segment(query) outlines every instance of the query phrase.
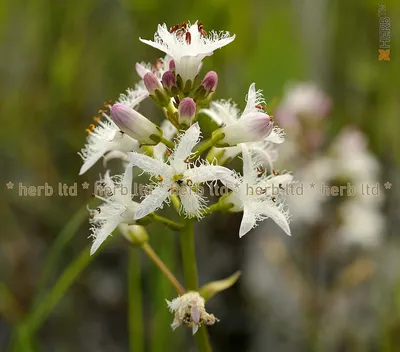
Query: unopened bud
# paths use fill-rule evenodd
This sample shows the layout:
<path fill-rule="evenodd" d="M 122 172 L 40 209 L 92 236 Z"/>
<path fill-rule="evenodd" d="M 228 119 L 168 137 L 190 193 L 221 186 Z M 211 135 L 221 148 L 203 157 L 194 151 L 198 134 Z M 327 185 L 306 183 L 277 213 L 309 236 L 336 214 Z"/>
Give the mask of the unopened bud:
<path fill-rule="evenodd" d="M 163 74 L 162 79 L 162 84 L 166 89 L 171 90 L 172 88 L 172 87 L 176 86 L 176 81 L 175 74 L 171 71 L 167 71 Z"/>
<path fill-rule="evenodd" d="M 196 113 L 196 104 L 192 98 L 183 98 L 178 107 L 179 119 L 179 123 L 184 125 L 189 126 L 191 125 L 195 117 Z"/>
<path fill-rule="evenodd" d="M 175 61 L 174 60 L 170 60 L 169 65 L 169 70 L 173 71 L 174 69 L 175 71 Z"/>
<path fill-rule="evenodd" d="M 218 82 L 218 76 L 216 72 L 214 71 L 209 71 L 205 76 L 201 84 L 207 92 L 208 93 L 213 92 L 216 90 Z"/>
<path fill-rule="evenodd" d="M 111 111 L 111 117 L 112 119 L 120 129 L 122 132 L 126 133 L 133 138 L 137 140 L 141 144 L 147 145 L 151 145 L 158 144 L 162 135 L 162 131 L 154 124 L 145 117 L 136 111 L 129 107 L 123 104 L 117 103 L 112 106 Z"/>
<path fill-rule="evenodd" d="M 158 90 L 162 90 L 163 88 L 160 82 L 156 76 L 152 73 L 151 72 L 147 72 L 144 76 L 143 81 L 144 79 L 144 83 L 149 93 L 150 94 L 154 94 L 155 90 L 160 89 Z"/>
<path fill-rule="evenodd" d="M 239 143 L 254 142 L 262 140 L 268 136 L 273 129 L 273 124 L 268 114 L 257 112 L 249 114 L 244 117 L 240 118 L 237 122 L 221 128 L 213 132 L 213 139 L 217 140 L 215 146 L 233 146 L 239 144 Z"/>
<path fill-rule="evenodd" d="M 141 247 L 146 243 L 148 242 L 149 238 L 148 234 L 144 227 L 139 225 L 120 224 L 119 227 L 120 231 L 125 238 L 133 245 L 136 246 Z"/>

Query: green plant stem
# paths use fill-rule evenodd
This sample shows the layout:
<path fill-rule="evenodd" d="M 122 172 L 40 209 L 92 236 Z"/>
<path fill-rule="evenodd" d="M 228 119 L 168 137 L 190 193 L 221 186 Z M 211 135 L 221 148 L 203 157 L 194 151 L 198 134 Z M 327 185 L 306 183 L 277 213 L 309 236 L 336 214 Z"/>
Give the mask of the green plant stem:
<path fill-rule="evenodd" d="M 136 248 L 130 248 L 129 254 L 128 275 L 128 319 L 129 335 L 130 351 L 135 352 L 144 352 L 144 339 L 143 318 L 141 280 L 141 268 L 140 251 Z"/>
<path fill-rule="evenodd" d="M 173 142 L 168 140 L 163 137 L 162 136 L 160 141 L 169 148 L 173 150 L 175 147 L 174 143 Z"/>
<path fill-rule="evenodd" d="M 183 287 L 172 273 L 164 263 L 158 256 L 152 248 L 148 243 L 146 243 L 141 247 L 145 253 L 162 272 L 176 290 L 179 295 L 183 295 L 185 293 L 185 289 Z"/>
<path fill-rule="evenodd" d="M 216 135 L 216 136 L 204 141 L 200 144 L 198 148 L 195 152 L 190 158 L 191 159 L 195 159 L 201 156 L 205 151 L 214 146 L 217 142 L 223 138 L 224 138 L 224 135 L 222 134 L 218 135 Z"/>
<path fill-rule="evenodd" d="M 204 209 L 202 213 L 203 216 L 209 215 L 215 212 L 220 211 L 222 212 L 231 209 L 234 205 L 231 203 L 222 203 L 218 202 Z"/>
<path fill-rule="evenodd" d="M 152 219 L 157 222 L 161 223 L 167 226 L 171 229 L 176 231 L 181 230 L 184 226 L 183 224 L 175 222 L 175 221 L 169 219 L 155 214 L 151 214 Z"/>
<path fill-rule="evenodd" d="M 186 286 L 187 290 L 198 291 L 198 280 L 196 258 L 195 248 L 194 225 L 194 219 L 185 219 L 185 227 L 181 230 L 180 237 L 182 255 L 183 269 Z M 195 335 L 196 344 L 199 352 L 211 352 L 211 348 L 206 327 L 202 326 Z"/>

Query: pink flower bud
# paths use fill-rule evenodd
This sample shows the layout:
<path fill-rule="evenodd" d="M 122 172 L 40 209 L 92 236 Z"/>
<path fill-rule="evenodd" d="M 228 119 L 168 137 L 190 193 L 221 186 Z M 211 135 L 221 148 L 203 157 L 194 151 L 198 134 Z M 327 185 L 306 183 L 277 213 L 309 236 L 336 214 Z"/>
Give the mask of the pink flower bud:
<path fill-rule="evenodd" d="M 170 60 L 169 65 L 169 70 L 173 71 L 174 69 L 175 71 L 175 61 L 174 60 Z"/>
<path fill-rule="evenodd" d="M 174 73 L 171 71 L 167 71 L 163 74 L 162 79 L 162 83 L 165 88 L 171 90 L 172 87 L 176 85 L 176 79 Z"/>
<path fill-rule="evenodd" d="M 239 144 L 239 143 L 254 142 L 262 140 L 268 136 L 273 131 L 273 124 L 268 114 L 257 112 L 253 112 L 241 117 L 238 121 L 214 132 L 217 134 L 223 134 L 223 138 L 215 145 L 220 146 L 231 146 Z"/>
<path fill-rule="evenodd" d="M 160 89 L 158 90 L 162 90 L 162 86 L 160 82 L 156 76 L 153 73 L 149 72 L 145 74 L 143 79 L 144 81 L 144 83 L 149 93 L 149 94 L 153 94 L 155 90 Z"/>
<path fill-rule="evenodd" d="M 217 87 L 218 81 L 218 76 L 216 72 L 214 71 L 209 71 L 205 76 L 202 82 L 202 86 L 204 87 L 207 92 L 207 93 L 215 91 Z"/>
<path fill-rule="evenodd" d="M 155 125 L 145 117 L 136 111 L 129 107 L 123 104 L 117 103 L 112 106 L 111 111 L 111 118 L 120 129 L 123 132 L 127 134 L 138 141 L 142 144 L 158 144 L 157 138 L 162 136 L 162 131 Z"/>
<path fill-rule="evenodd" d="M 178 109 L 179 117 L 179 123 L 187 125 L 191 125 L 196 114 L 196 104 L 192 98 L 183 98 L 179 105 Z"/>

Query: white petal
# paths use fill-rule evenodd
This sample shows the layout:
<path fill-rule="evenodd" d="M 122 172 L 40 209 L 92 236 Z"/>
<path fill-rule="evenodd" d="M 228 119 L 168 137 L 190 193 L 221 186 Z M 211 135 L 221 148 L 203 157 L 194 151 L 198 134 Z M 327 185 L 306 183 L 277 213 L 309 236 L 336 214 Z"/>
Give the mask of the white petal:
<path fill-rule="evenodd" d="M 285 140 L 285 134 L 284 130 L 276 126 L 275 125 L 269 136 L 266 137 L 265 140 L 266 141 L 277 144 L 280 144 L 284 142 Z"/>
<path fill-rule="evenodd" d="M 226 185 L 232 185 L 237 183 L 237 179 L 233 171 L 227 168 L 222 166 L 210 165 L 202 165 L 186 170 L 184 174 L 185 178 L 189 178 L 193 183 L 200 183 L 213 181 L 217 181 L 219 180 Z"/>
<path fill-rule="evenodd" d="M 192 150 L 199 140 L 201 131 L 199 126 L 197 122 L 190 127 L 183 135 L 181 135 L 177 146 L 171 157 L 171 163 L 170 161 L 171 166 L 175 169 L 176 173 L 182 173 L 188 167 L 184 161 L 192 152 Z"/>
<path fill-rule="evenodd" d="M 199 326 L 196 324 L 194 324 L 192 328 L 192 333 L 193 335 L 197 333 L 196 332 L 198 331 Z"/>
<path fill-rule="evenodd" d="M 191 315 L 192 319 L 195 324 L 198 324 L 200 320 L 200 310 L 198 306 L 192 306 L 191 311 Z"/>
<path fill-rule="evenodd" d="M 267 217 L 271 218 L 276 224 L 284 230 L 286 234 L 290 236 L 291 235 L 291 231 L 289 225 L 289 217 L 287 211 L 283 210 L 283 205 L 277 205 L 271 201 L 266 201 L 259 204 L 258 205 L 258 209 L 260 213 Z"/>
<path fill-rule="evenodd" d="M 105 147 L 103 150 L 100 150 L 96 153 L 95 153 L 88 158 L 81 167 L 80 172 L 79 170 L 79 175 L 81 175 L 85 173 L 104 155 L 104 153 L 108 151 L 108 148 Z"/>
<path fill-rule="evenodd" d="M 170 189 L 170 183 L 165 182 L 153 189 L 153 191 L 141 202 L 137 208 L 135 215 L 135 219 L 140 219 L 158 209 L 162 206 L 164 201 L 167 199 L 170 194 L 169 187 Z"/>
<path fill-rule="evenodd" d="M 246 207 L 244 207 L 243 217 L 242 220 L 239 232 L 239 237 L 242 237 L 252 229 L 256 224 L 256 220 L 254 214 Z"/>
<path fill-rule="evenodd" d="M 107 168 L 107 164 L 110 160 L 115 159 L 120 159 L 123 161 L 127 162 L 128 160 L 127 154 L 124 152 L 118 150 L 114 150 L 104 155 L 103 162 L 103 167 L 106 168 Z"/>
<path fill-rule="evenodd" d="M 118 218 L 114 218 L 109 220 L 100 228 L 98 230 L 95 234 L 95 239 L 93 243 L 90 251 L 90 255 L 93 255 L 110 234 L 116 229 L 119 224 L 119 222 Z"/>
<path fill-rule="evenodd" d="M 181 201 L 181 208 L 182 212 L 190 218 L 196 217 L 200 218 L 202 211 L 205 207 L 206 201 L 200 192 L 191 189 L 191 188 L 187 186 L 185 187 L 181 187 L 179 191 L 179 197 Z"/>
<path fill-rule="evenodd" d="M 253 113 L 259 111 L 263 111 L 255 106 L 259 105 L 264 105 L 265 103 L 261 90 L 257 91 L 256 91 L 255 87 L 255 83 L 252 83 L 249 88 L 249 90 L 246 99 L 247 99 L 247 103 L 244 111 L 243 112 L 242 116 L 244 116 L 250 113 Z"/>
<path fill-rule="evenodd" d="M 140 168 L 144 171 L 152 175 L 159 175 L 163 177 L 168 179 L 172 177 L 173 171 L 171 167 L 163 162 L 159 160 L 150 157 L 143 154 L 132 152 L 133 153 L 128 153 L 128 157 L 132 164 Z"/>

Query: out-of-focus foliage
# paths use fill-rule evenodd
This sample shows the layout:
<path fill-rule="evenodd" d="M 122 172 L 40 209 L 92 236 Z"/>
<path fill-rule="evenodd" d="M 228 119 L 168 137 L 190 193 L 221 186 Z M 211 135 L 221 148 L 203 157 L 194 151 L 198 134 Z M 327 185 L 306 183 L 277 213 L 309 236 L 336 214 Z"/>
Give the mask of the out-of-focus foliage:
<path fill-rule="evenodd" d="M 133 67 L 136 61 L 154 61 L 161 53 L 140 43 L 138 37 L 151 38 L 158 23 L 176 24 L 188 19 L 203 21 L 206 29 L 224 29 L 236 34 L 236 40 L 204 61 L 203 73 L 212 68 L 220 74 L 217 98 L 232 97 L 243 108 L 248 85 L 255 80 L 273 109 L 288 81 L 311 80 L 318 82 L 332 98 L 333 111 L 325 126 L 330 140 L 346 125 L 354 125 L 364 131 L 381 164 L 383 177 L 394 184 L 385 206 L 388 222 L 386 239 L 397 236 L 399 204 L 398 168 L 400 161 L 399 77 L 400 7 L 397 0 L 386 1 L 387 14 L 391 20 L 391 61 L 378 61 L 379 36 L 378 3 L 371 1 L 274 1 L 208 0 L 181 3 L 156 0 L 81 0 L 61 1 L 39 0 L 25 1 L 3 0 L 0 4 L 0 113 L 2 126 L 0 130 L 1 182 L 4 191 L 0 200 L 2 227 L 0 242 L 0 350 L 5 349 L 15 323 L 29 310 L 43 269 L 44 259 L 56 236 L 79 208 L 89 201 L 92 190 L 82 190 L 81 183 L 95 181 L 101 169 L 99 165 L 81 177 L 77 177 L 81 161 L 77 153 L 85 142 L 84 130 L 105 100 L 115 98 L 138 79 Z M 123 238 L 116 238 L 87 268 L 57 307 L 34 341 L 37 351 L 128 351 L 127 304 L 127 281 L 128 250 Z M 240 240 L 236 236 L 237 217 L 221 216 L 198 226 L 200 283 L 225 277 L 244 266 L 246 259 L 243 248 L 250 245 L 252 233 Z M 171 331 L 172 316 L 167 311 L 164 299 L 172 299 L 174 294 L 166 281 L 146 259 L 142 258 L 146 341 L 152 351 L 179 350 L 188 331 Z M 245 351 L 255 337 L 255 329 L 244 324 L 259 313 L 238 285 L 209 302 L 221 322 L 210 330 L 212 340 L 219 351 Z M 180 267 L 174 234 L 155 226 L 150 228 L 151 242 L 162 258 L 175 269 Z M 88 226 L 84 223 L 53 264 L 56 275 L 88 244 Z M 398 308 L 390 319 L 382 318 L 381 351 L 395 351 L 399 345 L 394 333 L 399 328 L 400 312 Z M 54 189 L 53 196 L 18 196 L 19 182 L 25 186 L 50 184 Z M 59 182 L 71 185 L 77 182 L 78 196 L 57 196 Z M 156 121 L 160 119 L 150 101 L 143 105 L 143 113 Z M 393 246 L 384 246 L 385 250 L 398 254 L 400 247 L 395 241 Z M 388 313 L 385 300 L 377 300 L 383 315 Z M 4 187 L 8 180 L 16 184 L 12 191 Z M 390 292 L 394 301 L 399 302 L 399 292 Z M 309 350 L 307 340 L 298 349 Z M 350 342 L 345 350 L 353 350 Z M 250 271 L 243 275 L 256 275 Z"/>

